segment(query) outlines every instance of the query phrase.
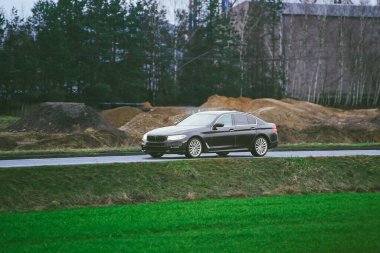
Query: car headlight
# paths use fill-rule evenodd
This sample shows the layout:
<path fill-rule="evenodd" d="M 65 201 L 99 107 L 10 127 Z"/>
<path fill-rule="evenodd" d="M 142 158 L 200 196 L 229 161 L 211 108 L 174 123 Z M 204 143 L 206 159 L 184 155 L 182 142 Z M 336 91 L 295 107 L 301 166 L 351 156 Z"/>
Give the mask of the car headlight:
<path fill-rule="evenodd" d="M 147 141 L 147 134 L 148 133 L 144 134 L 142 139 L 143 141 Z"/>
<path fill-rule="evenodd" d="M 187 137 L 185 136 L 187 135 L 171 135 L 173 136 L 168 136 L 167 139 L 169 141 L 176 141 L 181 140 Z"/>

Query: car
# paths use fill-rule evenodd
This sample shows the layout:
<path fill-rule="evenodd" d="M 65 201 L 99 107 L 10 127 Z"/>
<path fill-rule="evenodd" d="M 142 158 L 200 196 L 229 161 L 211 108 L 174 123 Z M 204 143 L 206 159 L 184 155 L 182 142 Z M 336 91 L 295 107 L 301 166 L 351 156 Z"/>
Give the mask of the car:
<path fill-rule="evenodd" d="M 276 124 L 268 123 L 263 120 L 248 113 L 236 111 L 206 111 L 193 114 L 173 126 L 158 128 L 148 132 L 143 136 L 141 145 L 142 151 L 154 158 L 161 158 L 165 153 L 182 154 L 189 158 L 197 158 L 203 153 L 215 153 L 219 156 L 225 157 L 231 152 L 236 152 L 249 151 L 255 156 L 261 157 L 265 155 L 269 149 L 276 147 L 278 144 L 278 136 Z"/>

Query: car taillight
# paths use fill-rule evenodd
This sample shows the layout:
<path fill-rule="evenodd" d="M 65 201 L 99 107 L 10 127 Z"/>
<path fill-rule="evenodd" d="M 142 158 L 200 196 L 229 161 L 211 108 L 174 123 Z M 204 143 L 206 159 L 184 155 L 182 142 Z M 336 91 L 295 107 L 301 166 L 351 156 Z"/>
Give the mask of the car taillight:
<path fill-rule="evenodd" d="M 277 129 L 276 125 L 273 125 L 272 129 L 273 131 L 277 131 Z"/>

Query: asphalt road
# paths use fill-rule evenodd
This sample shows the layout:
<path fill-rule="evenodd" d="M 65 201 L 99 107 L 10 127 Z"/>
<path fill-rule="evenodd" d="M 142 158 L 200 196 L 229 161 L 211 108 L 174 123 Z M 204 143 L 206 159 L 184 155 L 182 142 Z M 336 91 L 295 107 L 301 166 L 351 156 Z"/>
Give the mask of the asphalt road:
<path fill-rule="evenodd" d="M 19 167 L 51 166 L 58 165 L 72 165 L 95 164 L 127 163 L 140 162 L 163 162 L 181 160 L 186 158 L 182 155 L 165 155 L 159 159 L 154 159 L 147 155 L 127 155 L 125 156 L 109 156 L 87 157 L 59 158 L 26 159 L 10 160 L 0 160 L 0 168 Z M 361 155 L 380 156 L 380 150 L 341 150 L 337 151 L 269 151 L 264 158 L 289 157 L 309 157 L 338 156 L 352 156 Z M 230 153 L 228 157 L 233 158 L 254 158 L 249 152 L 238 152 L 236 153 Z M 203 154 L 201 157 L 211 159 L 218 159 L 217 155 L 213 153 L 208 154 Z"/>

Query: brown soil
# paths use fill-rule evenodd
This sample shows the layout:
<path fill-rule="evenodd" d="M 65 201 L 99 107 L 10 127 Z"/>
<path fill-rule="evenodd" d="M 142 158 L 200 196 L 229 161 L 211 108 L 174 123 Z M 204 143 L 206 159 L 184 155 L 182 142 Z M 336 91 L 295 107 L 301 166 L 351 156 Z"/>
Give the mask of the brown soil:
<path fill-rule="evenodd" d="M 161 127 L 173 125 L 174 123 L 179 121 L 188 115 L 184 109 L 172 107 L 155 107 L 149 112 L 141 113 L 137 115 L 128 122 L 121 127 L 119 129 L 127 133 L 130 138 L 130 142 L 138 146 L 141 141 L 142 136 L 147 132 L 156 128 Z"/>
<path fill-rule="evenodd" d="M 143 103 L 144 108 L 152 108 L 152 104 L 151 106 L 150 102 L 147 101 Z"/>
<path fill-rule="evenodd" d="M 380 109 L 350 110 L 345 110 L 326 107 L 306 102 L 289 99 L 278 100 L 272 99 L 231 98 L 215 95 L 210 97 L 206 103 L 201 106 L 202 109 L 221 109 L 245 111 L 257 116 L 269 122 L 275 123 L 278 127 L 279 134 L 281 142 L 286 143 L 313 142 L 332 143 L 371 142 L 380 142 Z"/>
<path fill-rule="evenodd" d="M 127 122 L 128 122 L 139 113 L 142 113 L 142 110 L 138 108 L 131 107 L 125 106 L 126 107 L 121 107 L 102 111 L 100 113 L 107 121 L 113 125 L 113 126 L 118 128 L 122 126 Z"/>
<path fill-rule="evenodd" d="M 34 111 L 11 126 L 8 132 L 0 133 L 0 150 L 23 149 L 107 147 L 118 146 L 139 146 L 143 134 L 155 128 L 172 125 L 192 113 L 202 110 L 218 110 L 223 109 L 245 111 L 277 125 L 281 143 L 345 143 L 380 142 L 380 109 L 356 110 L 344 110 L 326 107 L 306 102 L 289 99 L 278 100 L 270 99 L 231 98 L 215 95 L 210 97 L 206 103 L 199 108 L 191 107 L 152 107 L 146 102 L 146 108 L 150 111 L 144 111 L 138 108 L 124 107 L 103 111 L 100 115 L 92 109 L 82 104 L 66 103 L 43 103 Z"/>

